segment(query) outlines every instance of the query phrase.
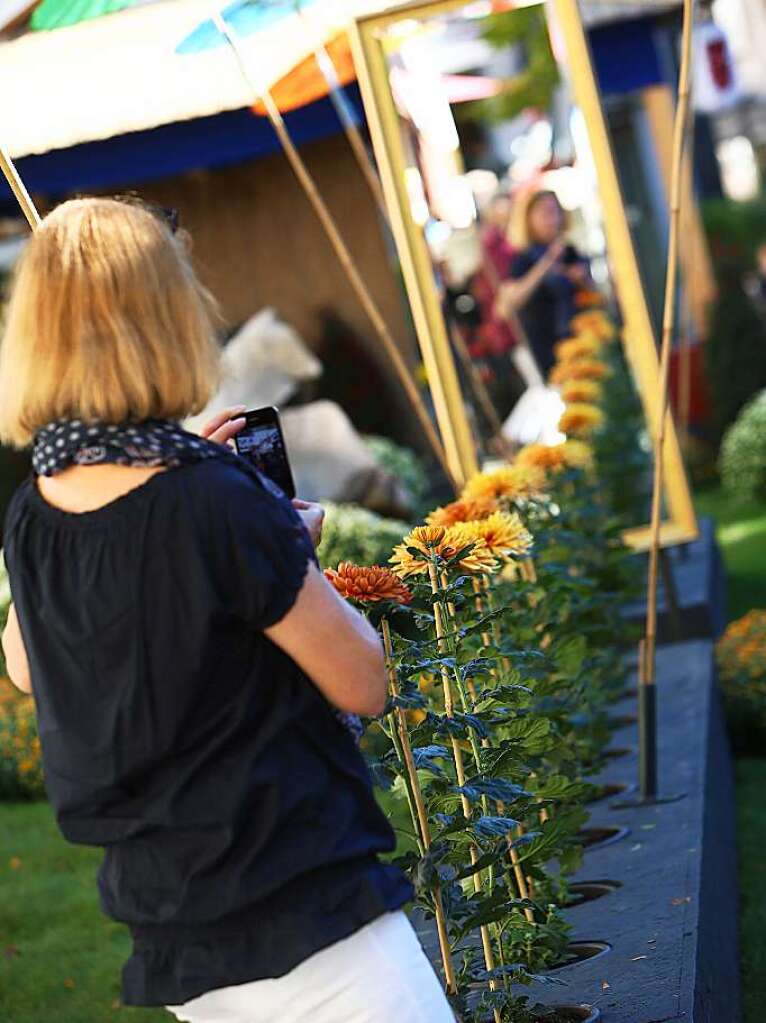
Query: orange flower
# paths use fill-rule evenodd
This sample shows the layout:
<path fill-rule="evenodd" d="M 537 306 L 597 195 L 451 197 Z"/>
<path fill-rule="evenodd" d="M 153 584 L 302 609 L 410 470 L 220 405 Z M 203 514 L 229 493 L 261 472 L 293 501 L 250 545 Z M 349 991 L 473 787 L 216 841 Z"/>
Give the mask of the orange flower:
<path fill-rule="evenodd" d="M 550 383 L 555 384 L 562 384 L 574 380 L 600 380 L 608 375 L 608 370 L 605 364 L 595 359 L 580 359 L 556 365 L 550 373 Z"/>
<path fill-rule="evenodd" d="M 462 498 L 467 500 L 486 498 L 498 500 L 503 498 L 512 500 L 538 498 L 543 495 L 545 484 L 545 475 L 539 468 L 521 465 L 505 466 L 495 471 L 478 474 L 468 481 L 462 493 Z"/>
<path fill-rule="evenodd" d="M 590 336 L 583 336 L 560 341 L 555 347 L 555 352 L 558 362 L 565 363 L 574 361 L 578 359 L 598 357 L 601 349 L 601 344 L 597 338 Z"/>
<path fill-rule="evenodd" d="M 476 499 L 462 499 L 436 509 L 428 515 L 426 521 L 428 525 L 449 527 L 459 522 L 473 521 L 485 518 L 497 510 L 497 502 L 491 498 L 478 498 Z"/>
<path fill-rule="evenodd" d="M 337 571 L 326 569 L 324 574 L 340 595 L 347 599 L 352 599 L 364 602 L 372 602 L 390 601 L 400 604 L 409 604 L 412 599 L 412 591 L 389 569 L 382 566 L 363 567 L 347 562 L 340 562 Z"/>
<path fill-rule="evenodd" d="M 557 472 L 569 468 L 585 468 L 592 464 L 592 452 L 589 446 L 583 442 L 574 440 L 553 446 L 538 444 L 528 445 L 520 450 L 516 457 L 516 464 L 527 466 L 533 466 L 548 472 Z"/>
<path fill-rule="evenodd" d="M 558 425 L 560 430 L 567 435 L 580 436 L 586 436 L 592 433 L 604 423 L 604 415 L 597 406 L 581 403 L 569 405 L 562 415 Z"/>
<path fill-rule="evenodd" d="M 583 402 L 588 403 L 597 403 L 602 399 L 603 392 L 600 384 L 593 380 L 583 379 L 566 382 L 562 388 L 561 395 L 562 399 L 565 404 L 579 403 Z"/>
<path fill-rule="evenodd" d="M 572 320 L 571 327 L 576 334 L 591 333 L 597 336 L 601 341 L 610 341 L 614 338 L 616 331 L 613 322 L 602 310 L 588 310 L 577 314 Z"/>
<path fill-rule="evenodd" d="M 450 556 L 454 556 L 462 550 L 470 547 L 470 551 L 458 563 L 459 570 L 471 574 L 490 574 L 496 571 L 500 565 L 483 537 L 477 534 L 476 527 L 481 523 L 458 523 L 448 530 L 447 540 L 452 550 Z"/>
<path fill-rule="evenodd" d="M 598 306 L 604 306 L 606 301 L 604 297 L 600 292 L 596 291 L 582 289 L 577 291 L 574 297 L 574 303 L 576 308 L 581 309 L 588 309 Z"/>
<path fill-rule="evenodd" d="M 516 513 L 511 514 L 498 511 L 484 520 L 464 523 L 464 535 L 483 541 L 489 551 L 493 556 L 506 560 L 512 557 L 525 557 L 532 547 L 533 538 Z"/>

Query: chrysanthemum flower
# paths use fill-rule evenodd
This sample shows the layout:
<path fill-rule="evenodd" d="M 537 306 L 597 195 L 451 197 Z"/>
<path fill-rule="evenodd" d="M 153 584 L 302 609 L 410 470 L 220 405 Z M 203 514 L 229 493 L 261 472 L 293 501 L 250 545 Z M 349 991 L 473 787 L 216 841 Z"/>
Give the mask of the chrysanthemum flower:
<path fill-rule="evenodd" d="M 594 333 L 601 341 L 610 341 L 614 338 L 616 331 L 612 320 L 601 310 L 588 310 L 579 313 L 572 319 L 571 326 L 573 331 L 578 334 L 587 333 Z"/>
<path fill-rule="evenodd" d="M 511 514 L 498 511 L 483 520 L 465 523 L 464 534 L 484 542 L 487 548 L 493 556 L 506 560 L 512 557 L 525 557 L 532 547 L 533 539 L 517 514 Z"/>
<path fill-rule="evenodd" d="M 549 473 L 553 473 L 570 468 L 585 468 L 592 464 L 592 451 L 586 443 L 574 439 L 554 446 L 549 446 L 541 444 L 532 444 L 520 449 L 516 457 L 516 464 L 535 467 Z"/>
<path fill-rule="evenodd" d="M 539 468 L 521 465 L 505 466 L 495 471 L 478 474 L 468 481 L 462 493 L 462 499 L 491 498 L 497 500 L 505 498 L 510 500 L 536 498 L 543 495 L 545 487 L 545 475 Z"/>
<path fill-rule="evenodd" d="M 558 425 L 560 430 L 569 436 L 588 436 L 604 423 L 604 414 L 597 406 L 581 403 L 568 406 L 562 415 Z"/>
<path fill-rule="evenodd" d="M 576 360 L 556 365 L 550 373 L 550 382 L 555 385 L 577 380 L 600 380 L 608 375 L 608 368 L 603 362 L 590 358 Z"/>
<path fill-rule="evenodd" d="M 598 357 L 601 350 L 601 344 L 598 339 L 592 336 L 584 336 L 564 340 L 557 343 L 555 350 L 556 359 L 560 363 L 572 362 L 578 359 Z"/>
<path fill-rule="evenodd" d="M 355 565 L 349 562 L 340 562 L 337 570 L 327 569 L 323 573 L 342 597 L 363 602 L 373 602 L 390 601 L 405 605 L 411 602 L 413 596 L 411 590 L 388 568 L 381 566 L 364 567 Z"/>
<path fill-rule="evenodd" d="M 585 379 L 581 380 L 573 380 L 568 382 L 563 385 L 561 393 L 562 400 L 566 404 L 580 403 L 582 402 L 596 404 L 601 400 L 603 393 L 601 385 L 594 380 Z"/>
<path fill-rule="evenodd" d="M 604 306 L 606 302 L 605 298 L 600 292 L 593 290 L 580 289 L 575 293 L 574 300 L 574 304 L 577 309 L 590 309 Z"/>
<path fill-rule="evenodd" d="M 497 503 L 493 498 L 462 499 L 436 509 L 428 515 L 426 521 L 428 525 L 448 527 L 460 522 L 474 521 L 485 518 L 497 510 Z"/>
<path fill-rule="evenodd" d="M 461 570 L 472 574 L 492 572 L 498 567 L 497 562 L 484 541 L 468 535 L 464 530 L 465 524 L 459 523 L 449 528 L 425 526 L 417 527 L 396 547 L 390 560 L 393 572 L 402 579 L 421 574 L 427 573 L 430 559 L 434 555 L 444 559 L 451 559 L 463 549 L 471 548 L 458 564 Z M 421 554 L 413 553 L 413 549 Z"/>

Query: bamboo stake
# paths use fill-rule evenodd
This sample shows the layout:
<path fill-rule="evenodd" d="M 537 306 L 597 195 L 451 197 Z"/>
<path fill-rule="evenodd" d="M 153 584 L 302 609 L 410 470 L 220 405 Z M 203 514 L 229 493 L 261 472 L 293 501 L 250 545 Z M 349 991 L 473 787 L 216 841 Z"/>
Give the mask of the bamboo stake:
<path fill-rule="evenodd" d="M 0 167 L 32 230 L 36 229 L 41 222 L 41 218 L 29 194 L 20 177 L 13 161 L 3 146 L 0 144 Z"/>
<path fill-rule="evenodd" d="M 669 368 L 676 309 L 675 296 L 678 264 L 682 174 L 686 123 L 689 108 L 690 94 L 691 43 L 694 12 L 694 0 L 683 0 L 683 30 L 678 102 L 674 125 L 673 156 L 670 189 L 670 217 L 659 382 L 660 393 L 652 493 L 651 538 L 649 557 L 646 633 L 640 664 L 640 683 L 645 686 L 654 686 L 656 679 L 656 652 L 658 577 L 662 512 L 663 458 L 668 415 Z"/>
<path fill-rule="evenodd" d="M 394 709 L 400 744 L 416 810 L 416 819 L 419 829 L 422 848 L 426 851 L 430 849 L 432 842 L 427 813 L 409 739 L 404 712 L 399 706 Z M 438 936 L 448 993 L 458 993 L 440 886 L 434 885 L 434 902 Z M 393 644 L 388 621 L 384 617 L 381 622 L 381 627 L 390 693 L 395 697 L 399 695 L 398 681 L 393 656 Z"/>
<path fill-rule="evenodd" d="M 440 665 L 445 707 L 445 711 L 448 717 L 453 717 L 454 707 L 449 669 L 444 665 Z M 442 617 L 442 609 L 439 603 L 434 603 L 434 615 L 438 649 L 441 654 L 447 653 L 446 631 Z M 466 779 L 462 751 L 456 737 L 451 735 L 451 743 L 458 785 L 464 787 Z M 486 969 L 489 973 L 495 969 L 495 963 L 488 926 L 482 924 L 480 931 Z M 437 594 L 441 588 L 433 554 L 428 561 L 429 578 L 433 594 Z M 468 820 L 472 814 L 470 803 L 465 794 L 461 793 L 461 804 L 464 817 Z M 474 890 L 478 895 L 482 890 L 481 874 L 477 871 L 472 876 Z M 470 850 L 471 864 L 475 865 L 480 858 L 475 843 L 471 843 Z M 490 990 L 497 991 L 497 981 L 493 978 L 489 982 Z M 502 1023 L 499 1011 L 495 1008 L 494 1015 L 495 1023 Z"/>
<path fill-rule="evenodd" d="M 477 401 L 487 420 L 499 445 L 503 457 L 510 461 L 513 453 L 510 445 L 502 433 L 502 423 L 488 389 L 480 374 L 478 369 L 459 330 L 452 326 L 450 333 L 453 345 L 461 361 Z"/>
<path fill-rule="evenodd" d="M 296 176 L 316 214 L 359 302 L 383 345 L 415 414 L 432 449 L 448 478 L 457 489 L 448 465 L 444 450 L 428 411 L 413 381 L 412 376 L 386 324 L 378 306 L 354 264 L 351 254 L 310 172 L 293 141 L 282 116 L 268 89 L 258 86 L 251 76 L 237 39 L 218 9 L 213 7 L 212 20 L 229 45 L 243 80 L 252 92 L 255 103 L 262 103 L 275 133 Z"/>

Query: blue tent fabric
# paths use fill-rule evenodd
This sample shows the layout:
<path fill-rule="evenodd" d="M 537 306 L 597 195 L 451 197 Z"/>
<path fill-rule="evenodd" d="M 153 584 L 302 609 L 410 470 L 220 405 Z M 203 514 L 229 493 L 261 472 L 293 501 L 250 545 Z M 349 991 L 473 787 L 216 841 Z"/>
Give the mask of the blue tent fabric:
<path fill-rule="evenodd" d="M 274 25 L 283 18 L 295 13 L 298 8 L 302 10 L 319 0 L 235 0 L 220 12 L 223 18 L 233 31 L 235 35 L 246 36 Z M 193 32 L 182 41 L 176 49 L 176 53 L 183 55 L 196 53 L 222 45 L 227 41 L 212 20 L 208 19 L 200 24 Z"/>
<path fill-rule="evenodd" d="M 23 158 L 16 162 L 19 172 L 29 191 L 42 193 L 54 199 L 74 192 L 108 188 L 117 190 L 153 180 L 174 176 L 193 169 L 222 167 L 269 155 L 279 150 L 279 143 L 268 120 L 254 115 L 249 109 L 241 109 L 208 117 L 171 124 L 148 130 Z M 340 133 L 338 117 L 327 97 L 287 114 L 285 119 L 295 143 L 303 145 Z M 0 209 L 5 213 L 14 210 L 15 202 L 3 178 L 0 182 Z M 363 117 L 358 89 L 354 85 L 346 91 L 361 122 Z"/>
<path fill-rule="evenodd" d="M 595 73 L 602 95 L 620 95 L 634 92 L 667 80 L 660 50 L 662 30 L 656 17 L 616 21 L 590 30 L 589 37 Z"/>

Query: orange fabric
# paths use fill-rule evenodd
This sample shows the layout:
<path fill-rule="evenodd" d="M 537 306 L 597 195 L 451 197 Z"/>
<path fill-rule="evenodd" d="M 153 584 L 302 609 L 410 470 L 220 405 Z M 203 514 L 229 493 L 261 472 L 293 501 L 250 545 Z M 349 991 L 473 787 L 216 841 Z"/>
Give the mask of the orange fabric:
<path fill-rule="evenodd" d="M 290 72 L 272 86 L 270 91 L 279 109 L 283 113 L 305 106 L 327 95 L 330 91 L 328 84 L 319 68 L 315 55 L 311 54 L 294 67 Z M 340 84 L 344 86 L 355 80 L 356 74 L 348 36 L 343 31 L 331 39 L 325 46 L 335 68 Z M 260 116 L 265 116 L 265 108 L 259 103 L 253 106 L 253 112 Z"/>

